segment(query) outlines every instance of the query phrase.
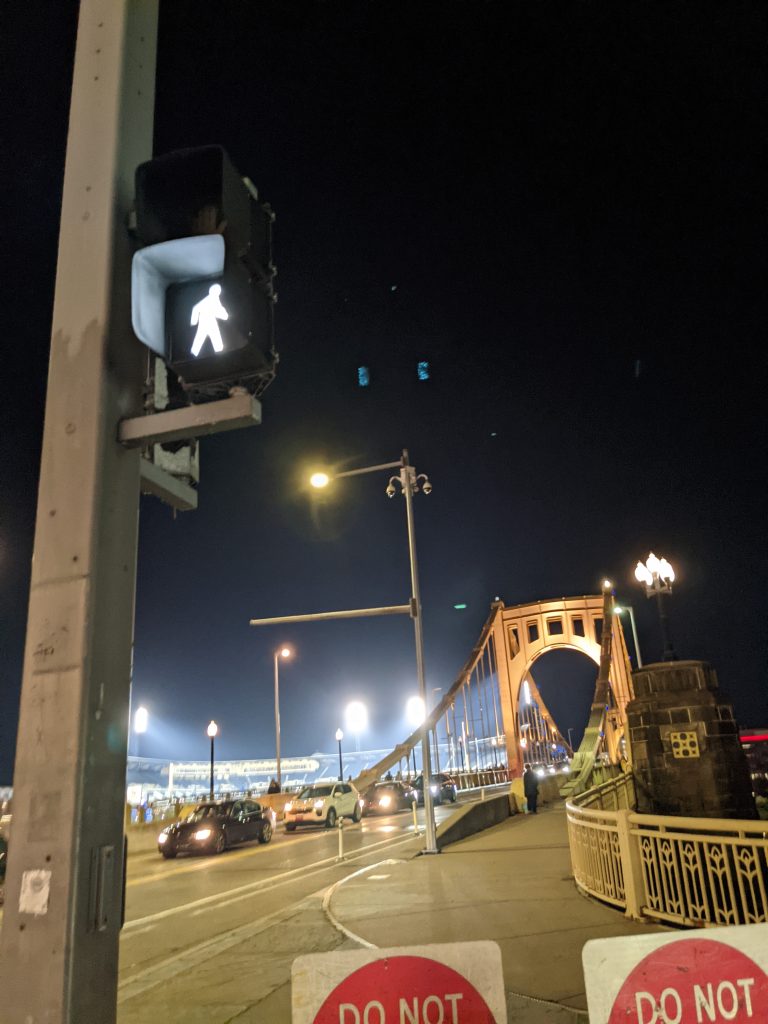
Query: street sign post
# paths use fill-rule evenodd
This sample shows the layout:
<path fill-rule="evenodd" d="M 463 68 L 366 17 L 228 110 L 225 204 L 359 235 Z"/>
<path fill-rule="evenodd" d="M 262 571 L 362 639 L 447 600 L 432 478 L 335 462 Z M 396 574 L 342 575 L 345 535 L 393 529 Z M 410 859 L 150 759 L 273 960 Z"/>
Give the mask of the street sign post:
<path fill-rule="evenodd" d="M 594 940 L 584 945 L 583 956 L 590 1024 L 714 1024 L 768 1020 L 768 923 L 691 931 Z"/>
<path fill-rule="evenodd" d="M 459 1024 L 506 1024 L 507 1018 L 500 949 L 495 942 L 483 941 L 316 954 L 299 957 L 292 966 L 292 1024 Z"/>

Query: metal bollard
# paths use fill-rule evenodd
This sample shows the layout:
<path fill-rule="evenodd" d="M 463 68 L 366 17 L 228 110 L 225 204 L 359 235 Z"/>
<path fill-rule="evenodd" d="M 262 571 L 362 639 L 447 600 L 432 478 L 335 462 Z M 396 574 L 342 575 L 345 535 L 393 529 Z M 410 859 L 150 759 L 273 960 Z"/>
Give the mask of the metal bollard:
<path fill-rule="evenodd" d="M 414 831 L 416 835 L 420 834 L 419 832 L 417 814 L 417 801 L 414 800 L 412 803 L 413 818 L 414 826 Z"/>
<path fill-rule="evenodd" d="M 341 861 L 344 859 L 343 840 L 343 819 L 340 817 L 338 821 L 338 855 L 337 860 Z"/>

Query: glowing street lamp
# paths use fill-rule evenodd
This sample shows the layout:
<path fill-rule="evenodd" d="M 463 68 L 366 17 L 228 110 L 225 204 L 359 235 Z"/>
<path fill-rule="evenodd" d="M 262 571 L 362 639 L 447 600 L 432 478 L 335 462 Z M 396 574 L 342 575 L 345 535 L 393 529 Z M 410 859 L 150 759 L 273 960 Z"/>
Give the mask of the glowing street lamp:
<path fill-rule="evenodd" d="M 342 751 L 341 742 L 343 738 L 344 734 L 340 727 L 336 730 L 335 737 L 338 743 L 339 765 L 339 775 L 338 777 L 339 781 L 343 781 L 343 774 Z"/>
<path fill-rule="evenodd" d="M 218 732 L 218 727 L 215 721 L 212 719 L 207 728 L 207 734 L 210 739 L 210 779 L 209 794 L 210 800 L 214 800 L 214 771 L 215 749 L 215 738 Z"/>
<path fill-rule="evenodd" d="M 422 725 L 426 717 L 426 710 L 425 703 L 420 696 L 411 696 L 406 703 L 406 719 L 409 725 L 415 729 Z M 413 770 L 415 775 L 416 769 L 415 746 L 412 750 Z M 424 766 L 423 756 L 422 758 L 422 765 Z"/>
<path fill-rule="evenodd" d="M 274 692 L 275 714 L 276 750 L 276 780 L 281 791 L 282 790 L 281 769 L 281 739 L 280 722 L 279 699 L 279 658 L 286 659 L 292 656 L 292 651 L 288 646 L 284 646 L 274 651 Z"/>
<path fill-rule="evenodd" d="M 634 645 L 637 667 L 642 669 L 643 665 L 640 651 L 633 608 L 629 605 L 618 606 L 618 605 L 613 608 L 614 615 L 622 615 L 625 611 L 629 614 Z"/>
<path fill-rule="evenodd" d="M 390 477 L 385 492 L 389 498 L 394 498 L 399 489 L 405 500 L 411 585 L 411 615 L 414 625 L 414 634 L 419 691 L 423 707 L 426 708 L 427 695 L 424 662 L 424 650 L 422 620 L 422 610 L 416 552 L 413 507 L 413 496 L 421 491 L 425 495 L 431 494 L 432 486 L 427 474 L 418 474 L 410 462 L 407 449 L 403 449 L 398 461 L 330 474 L 322 471 L 315 472 L 310 478 L 310 484 L 316 488 L 324 488 L 334 479 L 356 476 L 384 470 L 398 470 L 397 475 Z M 424 782 L 425 833 L 425 853 L 437 853 L 436 828 L 431 790 L 431 766 L 430 743 L 428 731 L 424 729 L 422 737 L 422 755 Z"/>
<path fill-rule="evenodd" d="M 359 752 L 360 748 L 360 734 L 366 730 L 368 726 L 368 712 L 365 704 L 359 701 L 353 701 L 348 704 L 345 710 L 345 720 L 347 729 L 355 736 L 357 752 Z"/>
<path fill-rule="evenodd" d="M 675 573 L 670 563 L 664 558 L 659 559 L 652 551 L 644 563 L 638 561 L 635 571 L 635 576 L 639 583 L 644 584 L 647 598 L 656 597 L 664 648 L 663 653 L 663 661 L 673 661 L 678 659 L 672 644 L 665 602 L 666 597 L 672 593 L 672 584 L 675 579 Z"/>

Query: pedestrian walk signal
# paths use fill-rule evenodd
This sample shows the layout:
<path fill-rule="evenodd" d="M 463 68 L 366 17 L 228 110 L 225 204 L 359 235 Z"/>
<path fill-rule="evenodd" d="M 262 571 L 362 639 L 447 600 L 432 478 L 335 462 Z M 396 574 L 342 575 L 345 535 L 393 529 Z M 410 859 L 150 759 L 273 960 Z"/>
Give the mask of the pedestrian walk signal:
<path fill-rule="evenodd" d="M 164 359 L 194 402 L 225 397 L 234 385 L 259 395 L 273 378 L 277 359 L 274 347 L 274 268 L 271 251 L 273 214 L 269 207 L 259 202 L 255 188 L 238 174 L 222 147 L 208 146 L 168 153 L 139 166 L 136 173 L 136 236 L 143 246 L 134 256 L 132 275 L 132 319 L 136 336 Z"/>
<path fill-rule="evenodd" d="M 217 320 L 228 320 L 228 313 L 220 301 L 221 284 L 213 284 L 208 290 L 208 295 L 192 307 L 191 325 L 197 328 L 191 351 L 192 355 L 198 357 L 206 341 L 210 339 L 214 352 L 223 352 L 223 344 Z"/>

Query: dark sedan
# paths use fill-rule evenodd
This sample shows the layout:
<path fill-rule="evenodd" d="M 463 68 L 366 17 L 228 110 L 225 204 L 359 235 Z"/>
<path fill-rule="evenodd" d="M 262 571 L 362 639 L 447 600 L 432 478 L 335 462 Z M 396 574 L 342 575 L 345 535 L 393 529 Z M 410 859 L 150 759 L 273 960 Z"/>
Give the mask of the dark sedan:
<path fill-rule="evenodd" d="M 271 811 L 252 800 L 243 799 L 211 802 L 198 805 L 193 812 L 183 820 L 165 828 L 158 837 L 158 849 L 164 858 L 174 858 L 180 853 L 221 853 L 229 847 L 254 840 L 266 845 L 271 839 L 273 832 L 273 816 Z"/>
<path fill-rule="evenodd" d="M 458 789 L 454 780 L 449 776 L 442 773 L 431 776 L 431 790 L 434 804 L 441 804 L 446 801 L 452 803 L 456 801 Z M 413 787 L 417 794 L 419 804 L 423 804 L 424 800 L 423 785 L 424 787 L 423 775 L 418 775 L 413 782 Z"/>
<path fill-rule="evenodd" d="M 363 814 L 370 814 L 375 813 L 386 814 L 411 808 L 412 804 L 416 799 L 416 795 L 413 789 L 398 781 L 385 781 L 374 784 L 366 793 L 363 799 Z"/>

